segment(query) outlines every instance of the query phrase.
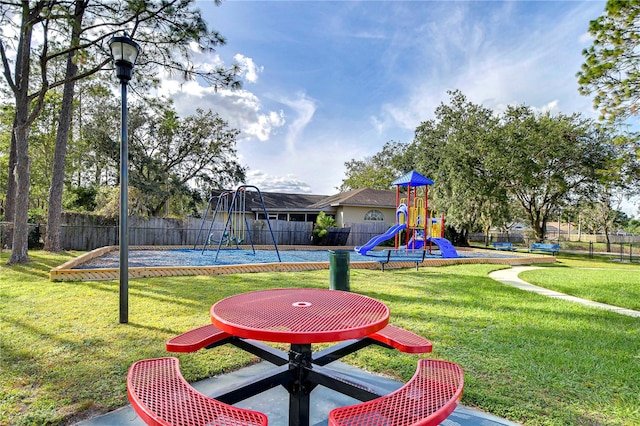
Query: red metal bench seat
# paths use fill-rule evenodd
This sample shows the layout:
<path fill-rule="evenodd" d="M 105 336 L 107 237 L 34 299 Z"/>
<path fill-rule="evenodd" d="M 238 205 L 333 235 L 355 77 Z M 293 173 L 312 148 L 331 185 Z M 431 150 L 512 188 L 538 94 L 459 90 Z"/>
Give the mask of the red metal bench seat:
<path fill-rule="evenodd" d="M 223 340 L 233 336 L 219 329 L 214 324 L 209 324 L 204 326 L 193 329 L 172 338 L 166 342 L 166 350 L 170 352 L 177 352 L 181 353 L 186 352 L 194 352 L 203 348 L 219 343 Z"/>
<path fill-rule="evenodd" d="M 202 425 L 249 426 L 268 425 L 267 416 L 262 413 L 235 407 L 210 398 L 194 389 L 183 377 L 179 369 L 179 362 L 177 358 L 171 357 L 166 357 L 137 361 L 131 366 L 127 376 L 127 390 L 129 399 L 135 411 L 146 424 L 151 425 L 197 426 Z"/>
<path fill-rule="evenodd" d="M 428 340 L 412 332 L 390 324 L 388 324 L 385 328 L 367 337 L 385 344 L 403 352 L 408 353 L 428 353 L 432 351 L 432 343 Z"/>
<path fill-rule="evenodd" d="M 329 415 L 329 426 L 405 426 L 412 425 L 417 426 L 438 425 L 453 412 L 461 398 L 464 383 L 463 372 L 460 366 L 451 362 L 439 360 L 421 359 L 418 364 L 417 370 L 412 379 L 396 391 L 388 395 L 373 400 L 350 406 L 337 408 L 331 411 Z"/>
<path fill-rule="evenodd" d="M 225 339 L 233 337 L 231 335 L 219 329 L 214 324 L 209 324 L 188 331 L 172 338 L 166 342 L 166 350 L 170 352 L 194 352 L 198 350 L 218 344 L 222 344 Z M 376 343 L 382 343 L 389 346 L 406 353 L 427 353 L 432 351 L 432 343 L 428 340 L 412 332 L 390 324 L 384 328 L 368 337 L 376 341 Z"/>

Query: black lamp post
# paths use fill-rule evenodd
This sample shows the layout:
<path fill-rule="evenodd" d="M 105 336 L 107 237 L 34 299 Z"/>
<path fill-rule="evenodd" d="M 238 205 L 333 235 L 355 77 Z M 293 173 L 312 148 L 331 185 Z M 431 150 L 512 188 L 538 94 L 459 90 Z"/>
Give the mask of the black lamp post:
<path fill-rule="evenodd" d="M 121 84 L 121 138 L 120 161 L 120 216 L 119 239 L 119 285 L 119 306 L 119 323 L 128 323 L 128 214 L 128 148 L 127 125 L 127 86 L 132 76 L 133 68 L 140 50 L 140 46 L 124 34 L 124 36 L 114 37 L 108 43 L 115 66 L 116 74 Z"/>

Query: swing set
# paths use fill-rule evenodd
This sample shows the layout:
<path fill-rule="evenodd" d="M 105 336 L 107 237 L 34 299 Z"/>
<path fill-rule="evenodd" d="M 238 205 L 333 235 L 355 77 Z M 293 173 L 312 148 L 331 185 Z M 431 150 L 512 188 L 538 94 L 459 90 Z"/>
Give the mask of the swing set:
<path fill-rule="evenodd" d="M 240 249 L 239 245 L 244 244 L 247 239 L 255 256 L 255 247 L 251 235 L 250 228 L 246 213 L 247 209 L 247 190 L 256 190 L 275 249 L 279 262 L 281 262 L 280 255 L 275 237 L 270 223 L 263 196 L 260 191 L 256 186 L 248 185 L 241 185 L 234 191 L 224 191 L 217 196 L 210 198 L 208 204 L 204 217 L 207 218 L 215 199 L 216 201 L 212 221 L 202 248 L 203 255 L 208 245 L 211 246 L 217 243 L 217 247 L 214 262 L 216 262 L 223 244 L 228 247 L 235 245 L 236 249 Z M 213 227 L 219 214 L 225 225 L 219 238 L 215 240 Z M 194 250 L 197 248 L 204 226 L 204 220 L 197 235 Z"/>

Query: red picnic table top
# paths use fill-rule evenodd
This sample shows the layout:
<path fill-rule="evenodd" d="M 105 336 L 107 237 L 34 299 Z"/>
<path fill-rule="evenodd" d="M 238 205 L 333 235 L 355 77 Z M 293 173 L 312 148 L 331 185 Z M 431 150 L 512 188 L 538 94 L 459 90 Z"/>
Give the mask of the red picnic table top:
<path fill-rule="evenodd" d="M 239 294 L 221 300 L 213 305 L 210 312 L 213 324 L 225 332 L 243 338 L 283 343 L 304 344 L 341 341 L 365 337 L 382 329 L 387 325 L 389 317 L 389 309 L 384 303 L 363 295 L 337 290 L 298 288 L 288 288 L 257 291 Z"/>

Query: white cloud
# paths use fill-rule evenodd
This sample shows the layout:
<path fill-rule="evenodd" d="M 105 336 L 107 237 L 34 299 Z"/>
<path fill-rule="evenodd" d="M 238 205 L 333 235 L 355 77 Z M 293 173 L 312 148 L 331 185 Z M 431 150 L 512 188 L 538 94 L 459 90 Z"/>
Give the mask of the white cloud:
<path fill-rule="evenodd" d="M 195 80 L 191 80 L 185 81 L 166 74 L 165 73 L 162 79 L 161 85 L 158 89 L 158 95 L 163 96 L 170 97 L 183 95 L 192 96 L 200 99 L 216 92 L 215 88 L 202 86 Z"/>
<path fill-rule="evenodd" d="M 553 100 L 547 104 L 542 106 L 541 111 L 544 112 L 557 112 L 559 109 L 559 105 L 560 101 L 558 100 Z"/>
<path fill-rule="evenodd" d="M 344 163 L 354 158 L 361 158 L 362 150 L 357 144 L 347 143 L 342 139 L 333 135 L 306 136 L 304 143 L 297 146 L 295 152 L 284 151 L 280 149 L 276 140 L 272 145 L 252 142 L 242 142 L 239 146 L 242 162 L 250 167 L 248 183 L 254 184 L 261 189 L 278 187 L 289 192 L 308 193 L 328 195 L 336 193 L 344 177 Z"/>
<path fill-rule="evenodd" d="M 199 80 L 182 81 L 175 76 L 164 73 L 160 77 L 161 83 L 157 95 L 169 97 L 174 101 L 175 108 L 180 116 L 192 115 L 198 108 L 206 110 L 210 109 L 215 112 L 219 113 L 222 118 L 228 121 L 230 126 L 242 130 L 241 138 L 253 137 L 261 141 L 267 141 L 274 132 L 286 123 L 284 110 L 274 111 L 264 110 L 262 103 L 257 95 L 246 89 L 233 90 L 227 89 L 219 89 L 209 86 L 203 86 Z M 252 59 L 242 55 L 236 55 L 236 60 L 241 63 L 244 71 L 242 75 L 252 81 L 257 81 L 257 74 L 262 71 L 262 67 L 257 67 Z M 218 55 L 210 55 L 211 62 L 207 63 L 203 62 L 199 65 L 200 69 L 211 69 L 222 64 Z M 204 55 L 200 55 L 199 60 L 204 61 Z"/>
<path fill-rule="evenodd" d="M 161 92 L 166 93 L 171 91 L 170 95 L 180 116 L 192 115 L 197 108 L 218 112 L 222 118 L 228 121 L 230 126 L 241 130 L 241 137 L 253 137 L 265 142 L 275 130 L 286 123 L 284 111 L 264 111 L 260 99 L 252 92 L 245 90 L 229 90 L 225 89 L 216 91 L 214 89 L 190 84 L 180 86 L 172 81 L 163 81 Z"/>
<path fill-rule="evenodd" d="M 246 184 L 258 187 L 260 191 L 269 192 L 294 193 L 304 193 L 308 194 L 312 193 L 311 187 L 305 182 L 301 180 L 293 174 L 287 174 L 283 176 L 274 176 L 260 170 L 251 170 L 247 174 Z"/>
<path fill-rule="evenodd" d="M 294 152 L 298 143 L 303 137 L 304 130 L 311 121 L 316 109 L 316 104 L 314 100 L 310 99 L 303 93 L 298 93 L 295 99 L 288 99 L 284 98 L 279 101 L 293 110 L 293 115 L 296 117 L 288 128 L 286 138 L 286 144 L 288 152 Z"/>
<path fill-rule="evenodd" d="M 238 148 L 239 160 L 250 167 L 247 177 L 247 184 L 255 185 L 263 191 L 298 193 L 312 193 L 312 187 L 300 176 L 308 176 L 307 172 L 313 170 L 312 175 L 321 174 L 327 172 L 326 161 L 318 162 L 318 153 L 314 149 L 308 150 L 304 138 L 305 129 L 311 121 L 316 111 L 316 102 L 301 91 L 289 97 L 283 96 L 264 97 L 264 100 L 283 107 L 277 110 L 266 110 L 260 97 L 246 88 L 240 90 L 218 89 L 202 86 L 196 81 L 182 82 L 167 76 L 162 81 L 159 93 L 173 99 L 176 109 L 181 116 L 189 115 L 195 112 L 196 108 L 209 109 L 219 113 L 233 127 L 241 130 Z M 244 71 L 243 76 L 256 82 L 258 74 L 264 70 L 256 65 L 253 60 L 242 55 L 236 55 L 235 60 L 240 63 Z M 339 182 L 332 179 L 330 184 L 321 186 L 332 193 Z M 330 173 L 333 177 L 342 175 L 342 170 Z M 287 116 L 293 117 L 290 121 Z"/>
<path fill-rule="evenodd" d="M 266 114 L 257 114 L 257 121 L 249 123 L 248 122 L 246 127 L 242 129 L 244 134 L 255 137 L 261 141 L 267 141 L 275 129 L 280 127 L 285 124 L 284 112 L 282 110 L 278 112 L 272 111 Z"/>
<path fill-rule="evenodd" d="M 505 4 L 489 19 L 483 22 L 473 18 L 465 6 L 453 7 L 445 21 L 428 24 L 423 28 L 424 34 L 413 35 L 413 38 L 427 40 L 424 46 L 416 50 L 421 53 L 414 61 L 426 67 L 418 66 L 413 71 L 403 73 L 404 78 L 400 83 L 406 88 L 404 94 L 381 106 L 380 114 L 373 122 L 379 130 L 396 126 L 412 131 L 422 121 L 432 118 L 436 108 L 443 102 L 448 103 L 447 90 L 459 89 L 471 102 L 479 103 L 499 113 L 504 111 L 508 105 L 526 104 L 536 110 L 568 113 L 581 112 L 588 116 L 593 114 L 590 100 L 577 96 L 577 80 L 575 76 L 582 60 L 580 53 L 584 39 L 575 36 L 591 17 L 589 8 L 578 9 L 547 26 L 542 21 L 528 36 L 511 39 L 506 32 L 509 27 L 507 23 L 513 21 L 513 4 Z M 501 28 L 502 34 L 498 37 L 494 32 L 494 28 Z"/>
<path fill-rule="evenodd" d="M 378 134 L 382 134 L 384 132 L 385 126 L 385 122 L 380 119 L 381 118 L 374 116 L 369 117 L 369 121 L 374 128 Z"/>
<path fill-rule="evenodd" d="M 214 53 L 201 51 L 198 47 L 197 44 L 191 43 L 189 47 L 191 51 L 191 61 L 194 69 L 201 70 L 199 71 L 209 72 L 213 71 L 219 67 L 224 66 L 224 61 L 218 54 Z"/>
<path fill-rule="evenodd" d="M 252 58 L 249 58 L 241 54 L 237 54 L 233 57 L 240 66 L 242 70 L 241 76 L 245 77 L 245 80 L 252 83 L 256 83 L 258 79 L 258 74 L 264 72 L 264 67 L 256 65 Z"/>
<path fill-rule="evenodd" d="M 197 81 L 183 82 L 169 76 L 163 76 L 158 93 L 173 99 L 176 109 L 181 116 L 193 114 L 197 108 L 210 109 L 220 114 L 233 127 L 241 130 L 238 148 L 239 160 L 250 167 L 247 177 L 247 184 L 254 185 L 264 191 L 299 193 L 312 193 L 312 187 L 302 178 L 309 169 L 315 169 L 314 174 L 323 172 L 322 167 L 317 161 L 317 153 L 297 149 L 298 144 L 303 145 L 304 130 L 313 118 L 317 103 L 301 91 L 289 96 L 276 95 L 262 98 L 274 105 L 282 105 L 280 109 L 265 109 L 261 98 L 253 92 L 245 88 L 240 90 L 218 89 L 203 86 Z M 234 59 L 241 65 L 243 71 L 242 76 L 248 81 L 257 83 L 259 74 L 263 72 L 263 67 L 257 66 L 251 58 L 237 54 Z M 293 117 L 288 124 L 288 116 Z M 284 145 L 286 154 L 281 151 Z M 278 132 L 283 128 L 286 132 Z"/>

